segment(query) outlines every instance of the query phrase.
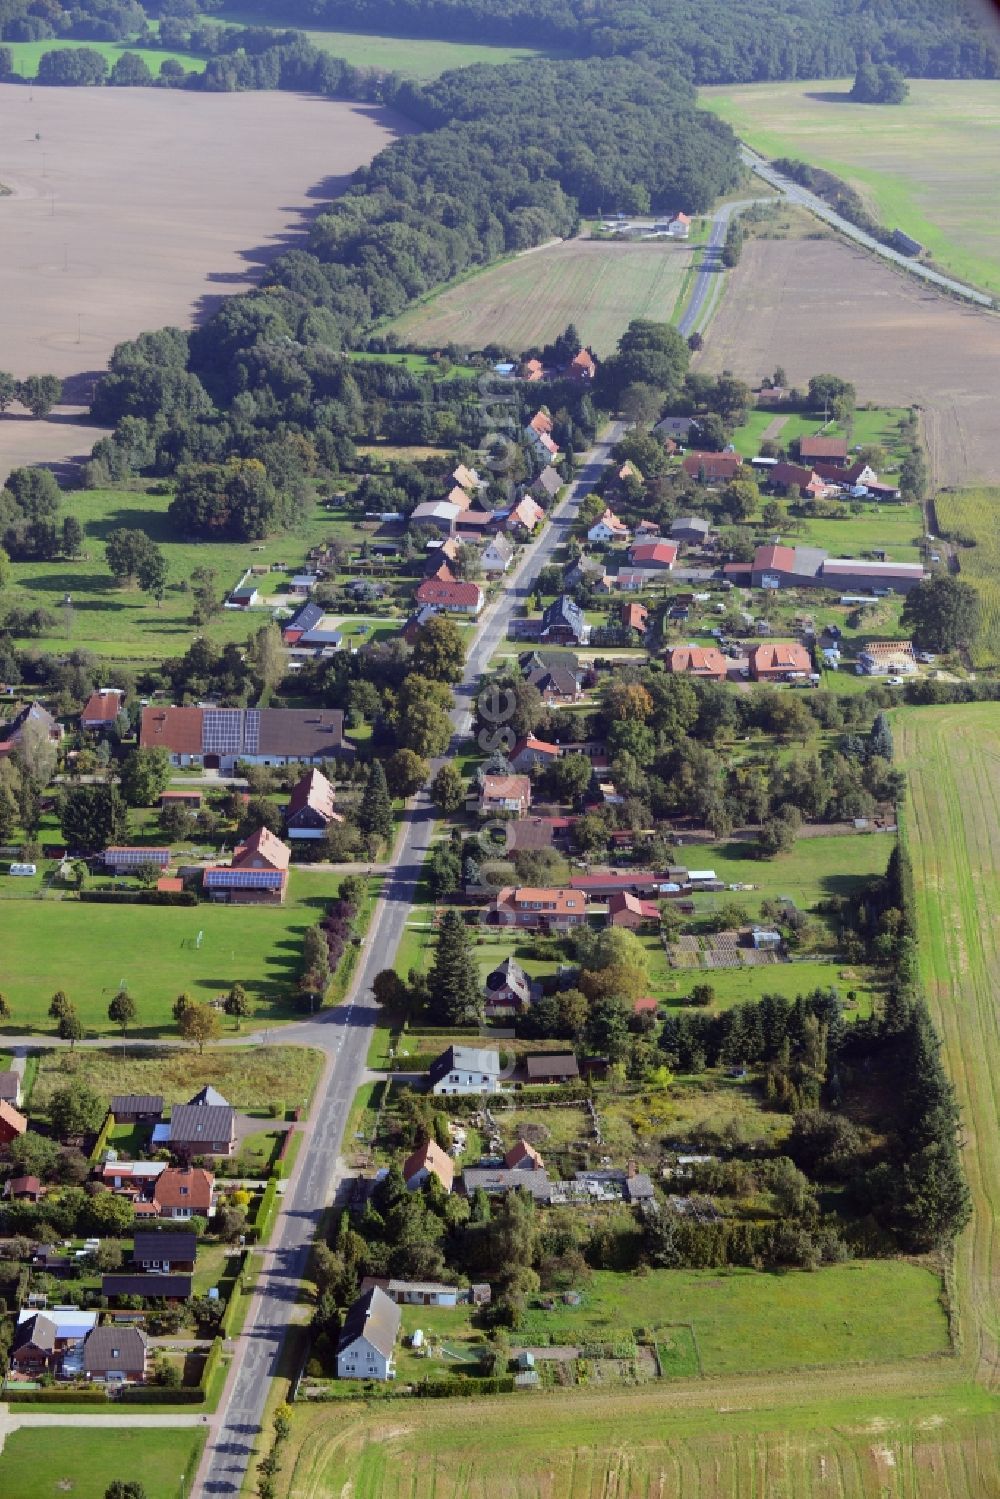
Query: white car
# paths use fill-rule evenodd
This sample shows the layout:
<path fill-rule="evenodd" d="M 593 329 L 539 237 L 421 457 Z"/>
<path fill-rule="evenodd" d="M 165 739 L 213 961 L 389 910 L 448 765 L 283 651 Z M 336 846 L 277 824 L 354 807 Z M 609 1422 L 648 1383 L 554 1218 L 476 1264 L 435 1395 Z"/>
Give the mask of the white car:
<path fill-rule="evenodd" d="M 903 684 L 905 680 L 901 677 L 897 675 L 887 677 L 887 685 L 898 686 Z"/>
<path fill-rule="evenodd" d="M 923 664 L 933 664 L 936 660 L 936 656 L 932 653 L 921 651 L 916 654 L 917 661 Z"/>

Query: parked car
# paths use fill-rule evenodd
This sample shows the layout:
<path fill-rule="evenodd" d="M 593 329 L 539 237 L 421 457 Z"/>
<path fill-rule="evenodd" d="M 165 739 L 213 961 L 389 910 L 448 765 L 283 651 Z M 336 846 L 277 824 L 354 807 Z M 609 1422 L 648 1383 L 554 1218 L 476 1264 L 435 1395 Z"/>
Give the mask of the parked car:
<path fill-rule="evenodd" d="M 933 664 L 936 660 L 936 656 L 932 653 L 925 651 L 920 651 L 916 653 L 916 660 L 923 664 Z"/>

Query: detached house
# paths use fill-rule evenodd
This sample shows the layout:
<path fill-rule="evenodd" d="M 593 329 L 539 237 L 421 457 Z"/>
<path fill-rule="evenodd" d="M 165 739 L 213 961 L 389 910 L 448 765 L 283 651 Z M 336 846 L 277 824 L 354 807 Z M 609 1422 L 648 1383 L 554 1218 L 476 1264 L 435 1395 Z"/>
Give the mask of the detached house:
<path fill-rule="evenodd" d="M 125 1326 L 94 1327 L 85 1339 L 82 1354 L 82 1372 L 87 1379 L 111 1385 L 144 1382 L 146 1373 L 147 1351 L 146 1337 L 138 1328 Z"/>
<path fill-rule="evenodd" d="M 525 772 L 539 766 L 544 767 L 561 757 L 563 751 L 560 746 L 546 742 L 529 735 L 516 742 L 509 755 L 510 764 L 519 772 Z"/>
<path fill-rule="evenodd" d="M 39 703 L 35 701 L 22 709 L 11 719 L 0 722 L 0 758 L 22 747 L 26 729 L 33 725 L 50 743 L 57 744 L 61 743 L 63 735 L 62 725 Z"/>
<path fill-rule="evenodd" d="M 510 566 L 514 555 L 514 548 L 504 535 L 497 535 L 491 539 L 480 555 L 480 565 L 485 573 L 493 575 L 506 573 Z"/>
<path fill-rule="evenodd" d="M 503 813 L 512 813 L 523 817 L 531 803 L 531 783 L 529 777 L 523 774 L 509 775 L 486 774 L 481 778 L 479 804 L 479 811 L 482 816 Z"/>
<path fill-rule="evenodd" d="M 344 819 L 335 809 L 335 796 L 333 786 L 320 770 L 313 768 L 305 774 L 292 790 L 285 812 L 285 827 L 288 838 L 311 839 L 321 838 L 332 823 L 341 823 Z"/>
<path fill-rule="evenodd" d="M 338 1345 L 337 1358 L 337 1375 L 341 1378 L 370 1379 L 385 1381 L 395 1379 L 394 1351 L 399 1332 L 401 1317 L 400 1307 L 376 1285 L 361 1294 L 348 1311 Z"/>
<path fill-rule="evenodd" d="M 533 986 L 525 971 L 513 957 L 509 957 L 487 976 L 485 983 L 485 1014 L 490 1018 L 520 1014 L 531 1008 L 533 997 Z"/>
<path fill-rule="evenodd" d="M 607 507 L 600 518 L 589 529 L 587 535 L 589 541 L 596 543 L 627 542 L 630 538 L 631 533 L 627 525 L 615 514 L 611 508 Z"/>
<path fill-rule="evenodd" d="M 499 1053 L 495 1050 L 452 1045 L 435 1060 L 429 1070 L 429 1090 L 436 1095 L 465 1095 L 481 1093 L 495 1093 L 499 1091 L 501 1074 Z"/>
<path fill-rule="evenodd" d="M 135 1232 L 131 1259 L 135 1268 L 147 1274 L 172 1274 L 180 1272 L 194 1272 L 197 1251 L 196 1235 L 192 1232 L 182 1231 L 148 1230 Z"/>
<path fill-rule="evenodd" d="M 0 1100 L 0 1146 L 8 1145 L 27 1131 L 27 1118 L 11 1104 L 4 1100 Z"/>
<path fill-rule="evenodd" d="M 214 1189 L 214 1175 L 205 1169 L 187 1166 L 178 1168 L 166 1167 L 156 1178 L 151 1206 L 158 1217 L 180 1221 L 186 1220 L 195 1215 L 208 1216 L 212 1209 Z"/>
<path fill-rule="evenodd" d="M 91 694 L 81 713 L 80 723 L 82 729 L 94 731 L 109 731 L 113 729 L 123 706 L 124 694 L 121 689 L 102 689 Z"/>
<path fill-rule="evenodd" d="M 586 645 L 590 637 L 590 626 L 587 622 L 583 611 L 571 596 L 564 594 L 555 599 L 543 612 L 539 634 L 542 641 L 549 644 Z"/>
<path fill-rule="evenodd" d="M 689 453 L 683 461 L 682 468 L 687 476 L 701 483 L 732 482 L 743 462 L 742 457 L 736 453 L 705 452 L 696 450 Z"/>
<path fill-rule="evenodd" d="M 531 536 L 544 517 L 544 512 L 535 500 L 525 494 L 510 512 L 505 521 L 505 528 L 517 536 L 527 537 Z"/>
<path fill-rule="evenodd" d="M 415 597 L 418 606 L 431 606 L 439 610 L 476 617 L 481 613 L 484 600 L 483 591 L 477 584 L 465 582 L 448 582 L 426 579 L 418 587 Z"/>
<path fill-rule="evenodd" d="M 169 1124 L 160 1128 L 166 1130 L 163 1139 L 158 1142 L 154 1132 L 154 1143 L 165 1143 L 174 1152 L 187 1157 L 204 1154 L 231 1155 L 236 1146 L 235 1110 L 213 1089 L 204 1089 L 187 1104 L 173 1106 Z"/>
<path fill-rule="evenodd" d="M 725 656 L 715 647 L 704 648 L 690 645 L 670 647 L 666 651 L 664 657 L 667 671 L 673 674 L 683 674 L 708 680 L 723 682 L 727 680 L 728 664 Z"/>
<path fill-rule="evenodd" d="M 595 361 L 587 349 L 581 349 L 570 362 L 566 370 L 567 377 L 583 383 L 589 383 L 596 378 L 597 366 Z"/>
<path fill-rule="evenodd" d="M 498 892 L 492 910 L 499 925 L 530 929 L 564 930 L 585 924 L 587 902 L 585 893 L 569 888 L 541 887 L 504 887 Z"/>
<path fill-rule="evenodd" d="M 806 676 L 814 669 L 809 651 L 799 642 L 766 642 L 753 648 L 748 655 L 751 677 L 757 681 L 779 681 Z"/>
<path fill-rule="evenodd" d="M 45 1373 L 72 1372 L 63 1365 L 73 1362 L 87 1336 L 96 1327 L 99 1314 L 96 1310 L 84 1311 L 72 1306 L 56 1306 L 39 1311 L 24 1308 L 19 1314 L 11 1348 L 10 1361 L 12 1370 L 31 1379 Z"/>
<path fill-rule="evenodd" d="M 415 1150 L 404 1163 L 402 1173 L 407 1188 L 412 1191 L 421 1188 L 430 1176 L 434 1176 L 446 1192 L 450 1193 L 453 1185 L 455 1170 L 451 1157 L 434 1140 L 429 1140 Z"/>

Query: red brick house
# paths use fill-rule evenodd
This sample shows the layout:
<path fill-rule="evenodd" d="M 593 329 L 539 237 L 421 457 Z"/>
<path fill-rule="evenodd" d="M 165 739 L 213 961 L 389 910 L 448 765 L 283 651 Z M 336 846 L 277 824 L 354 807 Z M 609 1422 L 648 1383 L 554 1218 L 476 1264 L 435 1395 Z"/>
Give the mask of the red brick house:
<path fill-rule="evenodd" d="M 687 476 L 699 482 L 707 483 L 732 481 L 743 462 L 742 457 L 735 453 L 722 453 L 699 451 L 689 452 L 683 461 L 682 468 Z"/>
<path fill-rule="evenodd" d="M 585 894 L 572 889 L 541 887 L 505 887 L 498 892 L 493 908 L 498 924 L 522 928 L 562 930 L 585 924 L 587 903 Z"/>
<path fill-rule="evenodd" d="M 703 679 L 724 682 L 727 678 L 727 660 L 716 647 L 704 648 L 692 645 L 671 647 L 666 650 L 664 657 L 667 671 L 673 674 L 683 674 Z"/>

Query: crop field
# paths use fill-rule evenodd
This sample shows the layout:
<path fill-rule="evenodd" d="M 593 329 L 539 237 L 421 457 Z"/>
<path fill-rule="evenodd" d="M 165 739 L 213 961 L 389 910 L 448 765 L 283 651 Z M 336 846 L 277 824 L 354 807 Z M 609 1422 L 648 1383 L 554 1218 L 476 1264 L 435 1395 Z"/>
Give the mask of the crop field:
<path fill-rule="evenodd" d="M 141 1481 L 148 1499 L 174 1499 L 188 1494 L 206 1433 L 192 1428 L 129 1429 L 124 1427 L 98 1429 L 19 1429 L 6 1436 L 0 1456 L 0 1491 L 14 1499 L 60 1499 L 60 1495 L 78 1499 L 103 1499 L 107 1487 L 114 1479 Z"/>
<path fill-rule="evenodd" d="M 115 344 L 148 328 L 190 323 L 214 309 L 221 297 L 246 289 L 270 258 L 290 246 L 323 201 L 337 195 L 352 172 L 393 139 L 413 127 L 390 111 L 289 93 L 203 94 L 158 89 L 46 88 L 1 84 L 0 137 L 4 143 L 3 182 L 11 191 L 2 201 L 4 251 L 0 267 L 0 300 L 4 308 L 4 366 L 18 376 L 49 371 L 69 381 L 68 400 L 86 401 L 95 372 L 103 368 Z M 0 475 L 19 463 L 65 458 L 80 452 L 80 428 L 9 413 L 0 422 Z M 253 162 L 253 173 L 233 172 L 232 162 L 240 154 Z"/>
<path fill-rule="evenodd" d="M 958 1307 L 963 1348 L 974 1372 L 995 1389 L 1000 1378 L 1000 1326 L 997 1319 L 996 1287 L 1000 1270 L 1000 1097 L 996 1083 L 1000 1066 L 1000 870 L 996 854 L 1000 843 L 1000 705 L 975 705 L 908 710 L 895 715 L 897 757 L 909 774 L 911 794 L 904 811 L 904 826 L 914 866 L 922 973 L 962 1112 L 963 1160 L 974 1200 L 974 1218 L 959 1242 L 957 1256 Z"/>
<path fill-rule="evenodd" d="M 957 546 L 957 554 L 961 576 L 976 587 L 980 594 L 982 613 L 982 632 L 972 652 L 973 664 L 978 667 L 995 666 L 1000 660 L 1000 489 L 981 489 L 954 493 L 939 493 L 934 500 L 937 521 L 943 535 L 949 538 L 958 535 L 974 539 L 975 546 Z"/>
<path fill-rule="evenodd" d="M 524 254 L 502 265 L 474 275 L 402 315 L 390 327 L 402 340 L 419 348 L 432 348 L 452 342 L 476 348 L 495 341 L 516 351 L 548 342 L 573 321 L 583 340 L 599 355 L 610 354 L 629 321 L 638 317 L 669 321 L 693 251 L 683 244 L 615 244 L 604 241 L 573 240 Z"/>
<path fill-rule="evenodd" d="M 81 41 L 71 39 L 51 38 L 43 41 L 21 42 L 6 42 L 13 56 L 13 70 L 23 78 L 33 79 L 37 75 L 39 60 L 44 53 L 54 50 L 85 47 L 97 52 L 105 58 L 110 69 L 124 52 L 136 53 L 147 65 L 154 77 L 158 75 L 162 63 L 167 60 L 179 62 L 187 72 L 202 72 L 205 61 L 190 54 L 166 49 L 139 47 L 126 42 Z"/>
<path fill-rule="evenodd" d="M 549 50 L 525 46 L 509 46 L 453 41 L 424 37 L 388 36 L 356 31 L 321 28 L 301 28 L 284 18 L 263 16 L 259 13 L 241 11 L 238 6 L 226 6 L 223 16 L 213 13 L 203 19 L 233 25 L 272 25 L 282 27 L 292 24 L 303 31 L 313 45 L 359 68 L 396 72 L 407 77 L 431 80 L 447 70 L 479 64 L 501 64 L 544 56 L 565 55 Z"/>
<path fill-rule="evenodd" d="M 765 155 L 795 157 L 830 171 L 853 186 L 876 216 L 889 228 L 901 228 L 929 250 L 936 263 L 952 275 L 974 283 L 995 294 L 1000 290 L 1000 265 L 995 228 L 1000 205 L 1000 183 L 995 168 L 1000 145 L 1000 93 L 992 81 L 912 80 L 909 99 L 901 106 L 881 108 L 849 101 L 850 80 L 725 86 L 699 90 L 699 102 L 729 122 L 740 137 Z"/>
<path fill-rule="evenodd" d="M 1000 483 L 1000 434 L 992 393 L 1000 384 L 1000 318 L 960 305 L 914 283 L 863 252 L 839 240 L 769 241 L 749 240 L 738 267 L 730 272 L 719 312 L 708 327 L 698 368 L 708 371 L 727 369 L 753 383 L 783 364 L 791 384 L 804 386 L 812 374 L 831 371 L 855 383 L 859 401 L 890 407 L 919 405 L 932 476 L 937 484 L 961 485 Z"/>
<path fill-rule="evenodd" d="M 52 1029 L 47 1013 L 52 994 L 62 988 L 76 1006 L 84 1026 L 93 1034 L 115 1032 L 106 1014 L 111 997 L 124 983 L 136 999 L 139 1014 L 134 1033 L 153 1035 L 173 1028 L 170 1005 L 183 990 L 202 1002 L 219 996 L 239 980 L 249 992 L 258 1022 L 289 1018 L 305 929 L 317 921 L 339 886 L 339 876 L 292 871 L 287 905 L 271 908 L 203 904 L 192 908 L 101 904 L 25 899 L 2 902 L 3 943 L 0 958 L 0 987 L 9 999 L 17 1031 Z"/>
<path fill-rule="evenodd" d="M 355 539 L 358 534 L 353 521 L 317 503 L 297 534 L 274 537 L 265 542 L 178 542 L 166 518 L 171 496 L 132 491 L 78 490 L 65 493 L 63 512 L 78 517 L 85 531 L 84 555 L 78 560 L 15 563 L 5 601 L 9 605 L 46 609 L 56 618 L 52 633 L 39 639 L 40 648 L 58 650 L 75 648 L 124 659 L 160 659 L 182 655 L 196 635 L 203 635 L 216 644 L 244 640 L 271 616 L 267 610 L 222 610 L 203 628 L 192 623 L 192 596 L 184 587 L 198 566 L 215 569 L 218 599 L 236 585 L 247 567 L 294 558 L 326 538 Z M 168 566 L 168 586 L 161 605 L 139 590 L 119 587 L 107 569 L 104 546 L 109 531 L 120 527 L 142 530 L 161 547 Z M 274 597 L 286 582 L 281 574 L 272 574 L 260 582 L 262 595 Z M 68 593 L 72 606 L 62 603 Z"/>

